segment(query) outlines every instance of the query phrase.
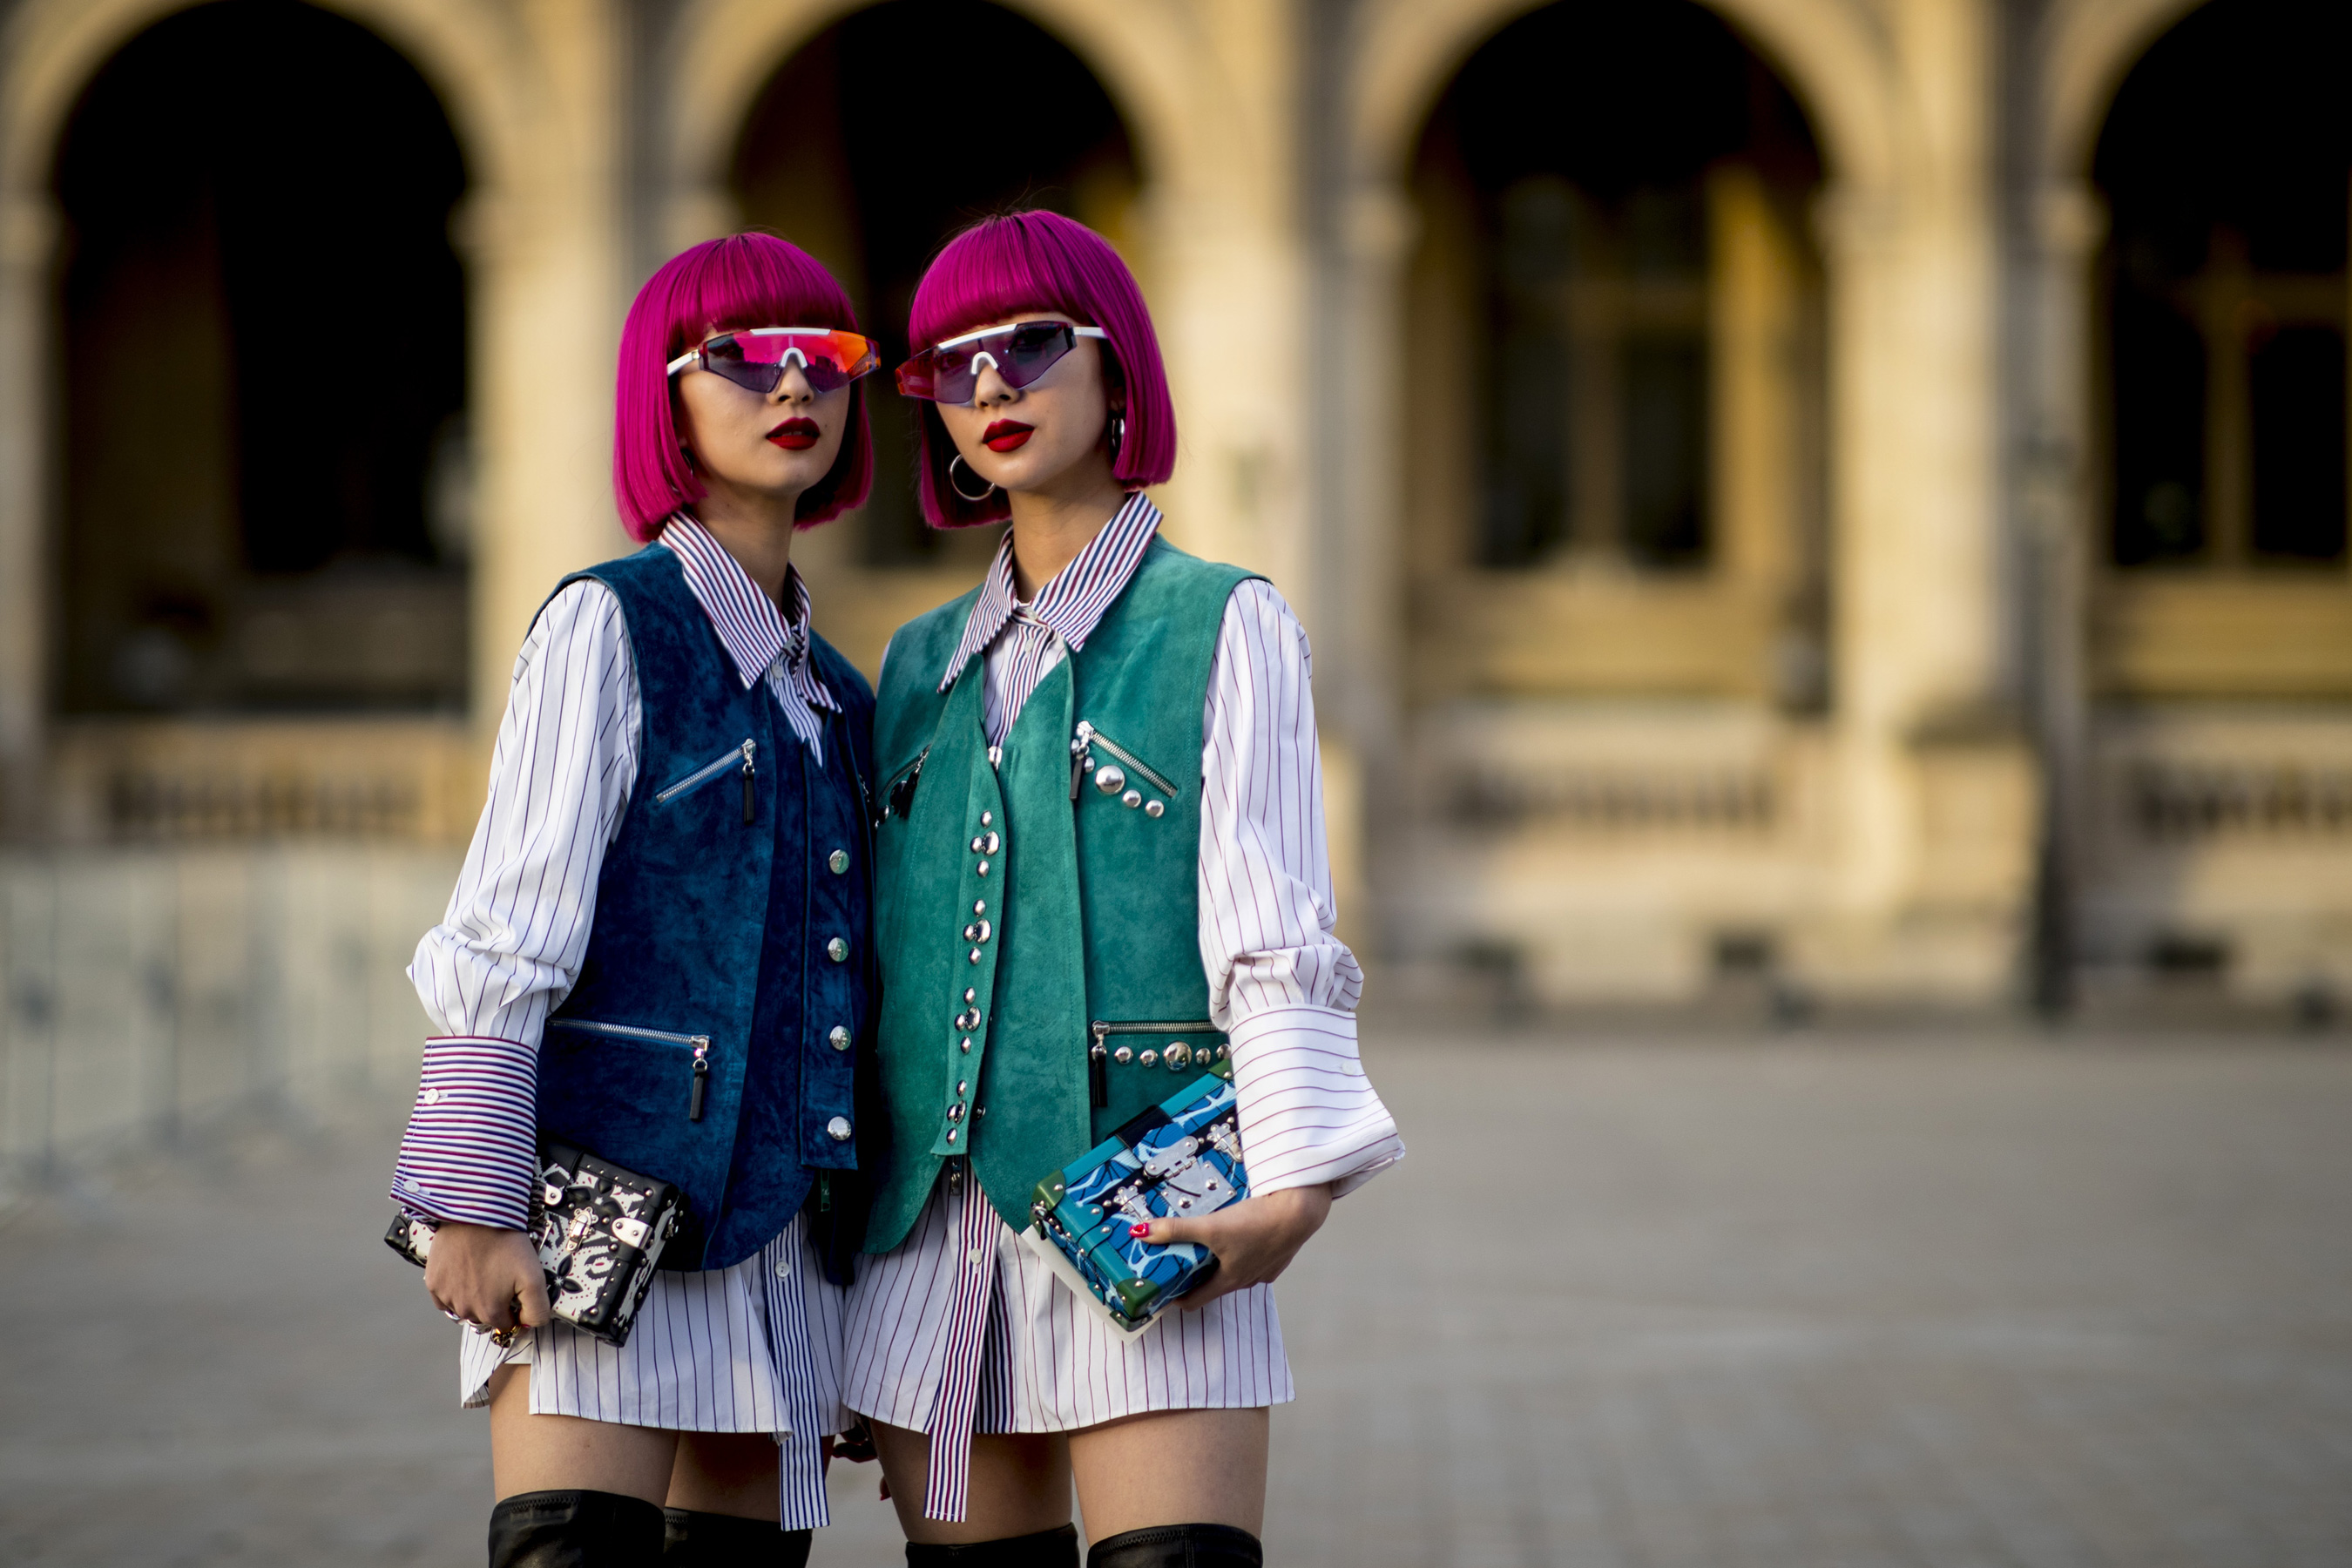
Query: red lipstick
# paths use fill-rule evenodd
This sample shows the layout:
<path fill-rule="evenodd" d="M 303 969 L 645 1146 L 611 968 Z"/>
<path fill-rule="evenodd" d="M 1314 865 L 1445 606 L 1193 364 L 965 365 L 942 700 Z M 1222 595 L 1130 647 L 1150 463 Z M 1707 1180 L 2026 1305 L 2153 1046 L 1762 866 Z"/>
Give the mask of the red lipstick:
<path fill-rule="evenodd" d="M 1034 426 L 1014 420 L 998 420 L 988 426 L 982 437 L 982 444 L 997 453 L 1009 453 L 1024 446 L 1034 431 Z"/>
<path fill-rule="evenodd" d="M 783 421 L 768 432 L 765 439 L 787 450 L 799 451 L 814 447 L 821 437 L 821 428 L 814 420 L 803 417 L 796 417 Z"/>

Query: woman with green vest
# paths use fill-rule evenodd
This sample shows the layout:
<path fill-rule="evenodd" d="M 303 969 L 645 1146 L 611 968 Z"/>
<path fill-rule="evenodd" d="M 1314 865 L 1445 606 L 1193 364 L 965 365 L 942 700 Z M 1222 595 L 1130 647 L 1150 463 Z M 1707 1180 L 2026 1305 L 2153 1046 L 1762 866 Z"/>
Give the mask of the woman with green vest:
<path fill-rule="evenodd" d="M 1197 560 L 1158 539 L 1160 514 L 1141 490 L 1168 478 L 1177 451 L 1172 411 L 1150 321 L 1130 274 L 1106 241 L 1074 220 L 1027 211 L 983 221 L 950 242 L 916 290 L 901 390 L 922 398 L 921 504 L 935 527 L 1012 523 L 982 585 L 901 628 L 886 653 L 877 705 L 877 935 L 884 993 L 877 1057 L 887 1123 L 863 1140 L 878 1175 L 867 1249 L 846 1309 L 844 1403 L 870 1419 L 914 1564 L 1075 1566 L 1072 1479 L 1091 1539 L 1089 1568 L 1259 1564 L 1270 1406 L 1294 1397 L 1269 1284 L 1325 1220 L 1331 1200 L 1403 1155 L 1396 1129 L 1358 1062 L 1353 1013 L 1361 976 L 1334 924 L 1306 637 L 1277 592 L 1249 572 Z M 1019 1239 L 1034 1184 L 1189 1082 L 1208 1060 L 1231 1065 L 1252 1196 L 1203 1218 L 1156 1221 L 1147 1239 L 1204 1245 L 1219 1264 L 1203 1285 L 1130 1337 Z"/>

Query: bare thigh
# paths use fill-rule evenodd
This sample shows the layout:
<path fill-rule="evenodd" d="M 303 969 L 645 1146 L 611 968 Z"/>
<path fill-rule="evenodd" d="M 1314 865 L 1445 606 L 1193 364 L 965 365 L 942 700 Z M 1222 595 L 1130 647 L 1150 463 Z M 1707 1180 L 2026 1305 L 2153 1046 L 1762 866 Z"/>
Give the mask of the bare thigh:
<path fill-rule="evenodd" d="M 768 1434 L 681 1433 L 530 1411 L 528 1370 L 509 1363 L 494 1373 L 489 1384 L 495 1495 L 501 1500 L 522 1493 L 544 1490 L 593 1489 L 634 1497 L 656 1504 L 772 1521 L 780 1517 L 776 1447 Z"/>
<path fill-rule="evenodd" d="M 1260 1536 L 1263 1532 L 1271 1412 L 1257 1408 L 1165 1411 L 1127 1417 L 1069 1434 L 1068 1451 L 1087 1535 L 1093 1541 L 1150 1526 L 1186 1523 L 1224 1523 Z"/>
<path fill-rule="evenodd" d="M 922 1502 L 929 1472 L 929 1436 L 876 1420 L 871 1424 L 884 1473 L 901 1527 L 908 1542 L 928 1544 L 957 1544 L 1015 1537 L 1054 1529 L 1071 1521 L 1071 1472 L 1067 1440 L 1056 1434 L 983 1436 L 973 1438 L 966 1521 L 957 1523 L 924 1519 Z"/>
<path fill-rule="evenodd" d="M 667 1506 L 774 1522 L 780 1519 L 779 1450 L 772 1436 L 765 1434 L 679 1433 Z"/>

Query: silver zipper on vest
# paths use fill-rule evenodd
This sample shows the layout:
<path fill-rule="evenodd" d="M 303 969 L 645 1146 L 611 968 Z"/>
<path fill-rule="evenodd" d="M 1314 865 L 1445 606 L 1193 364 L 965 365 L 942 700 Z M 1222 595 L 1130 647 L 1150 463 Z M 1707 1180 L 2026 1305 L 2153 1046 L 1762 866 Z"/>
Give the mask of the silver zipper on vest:
<path fill-rule="evenodd" d="M 1100 732 L 1088 721 L 1081 721 L 1077 725 L 1072 746 L 1074 758 L 1083 759 L 1084 752 L 1097 744 L 1125 763 L 1173 800 L 1180 793 L 1178 786 L 1167 780 L 1140 759 Z"/>
<path fill-rule="evenodd" d="M 895 815 L 904 818 L 910 809 L 911 800 L 931 746 L 926 743 L 908 771 L 891 784 L 886 794 L 882 813 L 884 819 Z"/>
<path fill-rule="evenodd" d="M 688 776 L 657 793 L 654 797 L 655 805 L 663 805 L 705 783 L 731 767 L 740 767 L 748 783 L 752 773 L 757 742 L 748 738 L 737 746 Z"/>
<path fill-rule="evenodd" d="M 709 1072 L 709 1053 L 712 1038 L 706 1035 L 691 1035 L 579 1019 L 551 1018 L 545 1026 L 551 1029 L 566 1029 L 627 1038 L 644 1039 L 690 1048 L 692 1055 L 690 1069 L 689 1121 L 698 1121 L 702 1119 L 707 1081 Z"/>
<path fill-rule="evenodd" d="M 1089 1025 L 1088 1072 L 1093 1104 L 1098 1108 L 1108 1104 L 1107 1037 L 1113 1034 L 1175 1034 L 1222 1033 L 1212 1020 L 1191 1021 L 1155 1021 L 1118 1022 L 1094 1019 Z"/>

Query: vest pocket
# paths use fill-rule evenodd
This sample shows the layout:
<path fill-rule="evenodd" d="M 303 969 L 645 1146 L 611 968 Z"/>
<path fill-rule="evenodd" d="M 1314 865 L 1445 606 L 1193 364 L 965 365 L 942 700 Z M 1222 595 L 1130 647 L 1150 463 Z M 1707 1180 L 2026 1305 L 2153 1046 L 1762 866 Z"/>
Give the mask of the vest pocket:
<path fill-rule="evenodd" d="M 683 1068 L 688 1079 L 688 1121 L 701 1121 L 709 1069 L 709 1054 L 712 1039 L 709 1036 L 677 1033 L 580 1019 L 557 1017 L 547 1020 L 547 1030 L 564 1030 L 679 1048 L 691 1054 Z"/>
<path fill-rule="evenodd" d="M 653 805 L 661 807 L 691 794 L 732 771 L 740 775 L 742 787 L 744 821 L 748 824 L 754 820 L 754 786 L 756 775 L 756 739 L 747 738 L 728 752 L 653 795 Z"/>
<path fill-rule="evenodd" d="M 1089 1024 L 1088 1068 L 1092 1104 L 1099 1110 L 1109 1103 L 1109 1074 L 1113 1067 L 1149 1069 L 1162 1068 L 1171 1073 L 1182 1073 L 1188 1067 L 1213 1072 L 1230 1055 L 1225 1035 L 1210 1020 L 1191 1021 L 1093 1021 Z M 1139 1047 L 1123 1043 L 1112 1045 L 1111 1036 L 1178 1037 L 1151 1041 Z M 1213 1041 L 1197 1045 L 1181 1037 L 1213 1036 Z"/>
<path fill-rule="evenodd" d="M 917 757 L 899 773 L 885 789 L 881 817 L 886 819 L 894 816 L 904 819 L 908 814 L 920 774 L 931 746 L 926 743 Z"/>
<path fill-rule="evenodd" d="M 1178 786 L 1132 752 L 1084 720 L 1078 722 L 1071 744 L 1072 766 L 1070 798 L 1074 802 L 1080 798 L 1081 785 L 1090 771 L 1097 788 L 1132 808 L 1143 805 L 1139 793 L 1128 788 L 1128 773 L 1114 762 L 1097 768 L 1092 752 L 1097 747 L 1173 801 L 1180 793 Z M 1158 817 L 1163 808 L 1154 802 L 1150 814 Z"/>

